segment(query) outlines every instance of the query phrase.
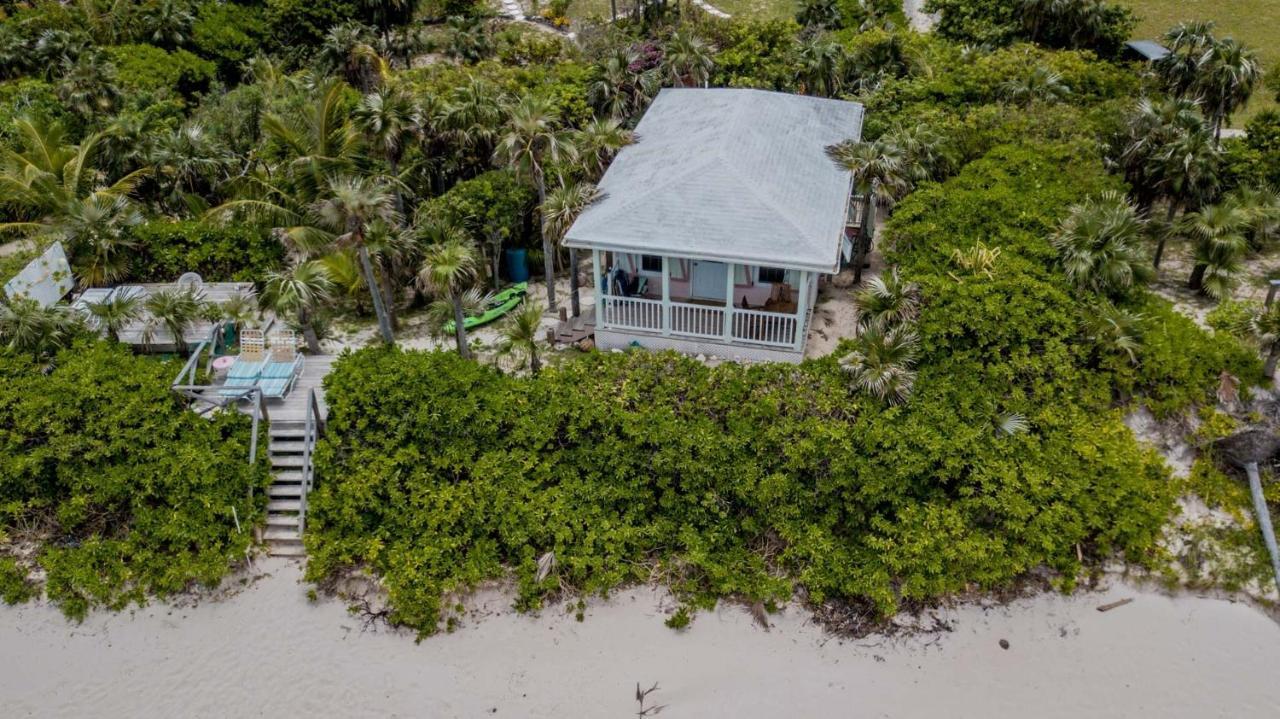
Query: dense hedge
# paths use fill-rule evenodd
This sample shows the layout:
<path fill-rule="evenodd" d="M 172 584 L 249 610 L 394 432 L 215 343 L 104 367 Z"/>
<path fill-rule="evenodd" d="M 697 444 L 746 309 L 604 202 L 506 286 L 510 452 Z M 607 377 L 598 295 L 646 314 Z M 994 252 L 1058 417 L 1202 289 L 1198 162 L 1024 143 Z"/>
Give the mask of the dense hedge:
<path fill-rule="evenodd" d="M 57 355 L 49 372 L 29 359 L 0 353 L 0 560 L 13 549 L 7 541 L 42 540 L 35 560 L 46 573 L 45 591 L 69 616 L 80 617 L 92 606 L 120 607 L 153 594 L 164 595 L 180 591 L 193 583 L 216 584 L 252 543 L 249 531 L 262 516 L 269 475 L 265 460 L 254 467 L 246 463 L 250 433 L 247 417 L 227 412 L 208 418 L 189 411 L 169 387 L 178 365 L 135 356 L 122 346 L 99 342 L 78 345 Z M 20 600 L 24 572 L 13 561 L 0 561 L 0 593 Z M 236 531 L 237 516 L 244 532 Z"/>
<path fill-rule="evenodd" d="M 134 44 L 107 48 L 106 52 L 116 67 L 119 81 L 124 88 L 130 90 L 153 91 L 167 89 L 188 97 L 207 91 L 216 74 L 216 65 L 185 50 L 166 51 L 160 48 L 145 44 Z"/>
<path fill-rule="evenodd" d="M 284 246 L 272 237 L 268 230 L 250 225 L 219 225 L 193 220 L 173 222 L 158 220 L 139 225 L 131 230 L 137 248 L 130 274 L 137 281 L 172 281 L 185 272 L 197 272 L 208 281 L 257 281 L 268 271 L 278 268 L 284 260 Z"/>

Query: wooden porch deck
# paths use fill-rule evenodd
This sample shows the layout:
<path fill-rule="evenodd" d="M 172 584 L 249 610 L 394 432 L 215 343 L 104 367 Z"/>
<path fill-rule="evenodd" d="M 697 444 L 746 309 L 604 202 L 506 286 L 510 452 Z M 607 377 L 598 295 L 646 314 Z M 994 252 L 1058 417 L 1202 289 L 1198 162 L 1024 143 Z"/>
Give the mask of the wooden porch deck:
<path fill-rule="evenodd" d="M 304 422 L 309 391 L 315 388 L 321 416 L 327 419 L 327 404 L 322 383 L 324 378 L 330 372 L 335 357 L 331 355 L 306 355 L 302 373 L 287 396 L 281 399 L 266 399 L 267 417 L 272 422 Z M 240 401 L 236 407 L 247 415 L 252 413 L 252 404 L 246 401 Z"/>

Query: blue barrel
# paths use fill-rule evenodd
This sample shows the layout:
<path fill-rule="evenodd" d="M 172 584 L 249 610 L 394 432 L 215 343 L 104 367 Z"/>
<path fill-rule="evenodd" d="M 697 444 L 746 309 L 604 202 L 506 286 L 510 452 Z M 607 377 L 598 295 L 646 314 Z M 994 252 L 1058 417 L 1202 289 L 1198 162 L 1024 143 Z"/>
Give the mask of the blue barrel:
<path fill-rule="evenodd" d="M 527 264 L 527 250 L 523 248 L 511 248 L 505 250 L 505 259 L 507 279 L 514 283 L 527 282 L 530 276 Z"/>

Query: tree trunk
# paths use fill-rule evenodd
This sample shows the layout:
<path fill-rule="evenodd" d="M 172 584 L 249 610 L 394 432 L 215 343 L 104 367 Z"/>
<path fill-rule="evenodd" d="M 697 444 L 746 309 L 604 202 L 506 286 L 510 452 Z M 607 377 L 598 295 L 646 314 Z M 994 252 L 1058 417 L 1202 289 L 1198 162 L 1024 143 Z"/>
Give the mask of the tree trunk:
<path fill-rule="evenodd" d="M 1207 269 L 1207 264 L 1195 264 L 1188 284 L 1189 288 L 1197 291 L 1201 290 L 1203 286 L 1203 279 Z"/>
<path fill-rule="evenodd" d="M 379 267 L 377 272 L 380 282 L 379 286 L 383 296 L 383 300 L 389 322 L 394 331 L 399 331 L 398 315 L 390 275 L 386 268 Z"/>
<path fill-rule="evenodd" d="M 466 337 L 465 321 L 461 297 L 459 294 L 455 293 L 450 298 L 453 306 L 453 310 L 455 327 L 455 338 L 459 355 L 465 359 L 472 359 Z"/>
<path fill-rule="evenodd" d="M 400 188 L 399 171 L 399 158 L 392 156 L 388 156 L 388 162 L 392 177 L 394 178 L 393 192 L 395 207 L 401 227 L 406 226 L 407 222 L 405 215 L 405 206 L 403 196 Z"/>
<path fill-rule="evenodd" d="M 854 284 L 862 282 L 862 273 L 868 250 L 874 235 L 876 208 L 874 186 L 865 196 L 866 209 L 864 213 L 863 224 L 855 249 L 855 267 Z"/>
<path fill-rule="evenodd" d="M 571 309 L 571 316 L 577 318 L 580 314 L 580 305 L 578 273 L 578 269 L 579 265 L 578 261 L 577 248 L 569 248 L 570 293 Z"/>
<path fill-rule="evenodd" d="M 501 235 L 495 231 L 491 231 L 489 237 L 489 241 L 492 252 L 492 283 L 495 291 L 499 290 L 501 285 L 500 276 L 500 260 L 502 249 Z"/>
<path fill-rule="evenodd" d="M 362 266 L 366 282 L 369 288 L 382 339 L 387 344 L 394 344 L 394 336 L 387 313 L 382 301 L 382 296 L 379 283 L 375 275 L 367 249 L 363 243 L 363 237 L 361 234 L 357 239 L 359 243 L 358 253 Z"/>
<path fill-rule="evenodd" d="M 541 362 L 537 352 L 536 339 L 530 342 L 530 365 L 531 373 L 536 376 L 539 372 L 541 368 Z"/>
<path fill-rule="evenodd" d="M 1280 340 L 1272 344 L 1264 364 L 1264 377 L 1270 379 L 1274 382 L 1274 377 L 1277 364 L 1280 359 Z"/>
<path fill-rule="evenodd" d="M 536 166 L 534 172 L 539 201 L 539 224 L 540 234 L 544 255 L 544 268 L 549 310 L 554 313 L 558 308 L 555 289 L 555 276 L 554 269 L 555 249 L 550 242 L 546 232 L 545 219 L 542 215 L 544 211 L 546 198 L 545 183 L 541 168 Z"/>
<path fill-rule="evenodd" d="M 303 333 L 307 348 L 309 353 L 316 355 L 321 354 L 322 350 L 314 325 L 311 320 L 309 312 L 304 308 L 298 310 L 298 321 Z"/>
<path fill-rule="evenodd" d="M 1153 261 L 1153 266 L 1158 269 L 1160 264 L 1167 240 L 1167 233 L 1159 237 L 1157 242 L 1157 246 Z M 1178 203 L 1171 197 L 1166 218 L 1167 225 L 1171 228 L 1178 209 Z"/>

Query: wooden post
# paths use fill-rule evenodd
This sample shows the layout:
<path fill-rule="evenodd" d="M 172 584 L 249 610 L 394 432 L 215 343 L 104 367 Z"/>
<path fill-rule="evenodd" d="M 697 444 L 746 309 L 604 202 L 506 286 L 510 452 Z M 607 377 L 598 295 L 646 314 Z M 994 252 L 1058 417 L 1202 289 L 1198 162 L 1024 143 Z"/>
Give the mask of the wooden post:
<path fill-rule="evenodd" d="M 735 300 L 735 278 L 737 265 L 734 263 L 726 263 L 726 302 L 725 307 L 723 336 L 726 343 L 731 343 L 733 338 L 733 312 Z"/>
<path fill-rule="evenodd" d="M 596 311 L 596 317 L 595 321 L 597 326 L 604 326 L 604 307 L 605 299 L 608 289 L 608 283 L 602 275 L 601 266 L 600 249 L 592 249 L 592 261 L 595 293 L 594 300 Z"/>
<path fill-rule="evenodd" d="M 1264 304 L 1265 308 L 1269 309 L 1274 301 L 1278 289 L 1280 289 L 1280 279 L 1271 279 L 1269 282 L 1269 287 L 1265 302 Z"/>
<path fill-rule="evenodd" d="M 806 333 L 805 322 L 809 309 L 809 285 L 811 272 L 804 271 L 800 273 L 799 288 L 797 296 L 796 321 L 796 336 L 794 340 L 794 346 L 797 351 L 804 352 Z"/>
<path fill-rule="evenodd" d="M 662 294 L 661 321 L 662 336 L 670 336 L 671 327 L 670 273 L 669 259 L 666 255 L 662 255 L 662 267 L 661 290 Z"/>

